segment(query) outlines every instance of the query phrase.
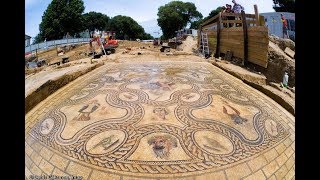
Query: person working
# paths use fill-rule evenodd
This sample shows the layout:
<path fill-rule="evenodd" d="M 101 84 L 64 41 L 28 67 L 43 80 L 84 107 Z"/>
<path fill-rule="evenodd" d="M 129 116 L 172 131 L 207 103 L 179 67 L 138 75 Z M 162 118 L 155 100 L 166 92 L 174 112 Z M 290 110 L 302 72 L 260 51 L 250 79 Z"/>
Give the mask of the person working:
<path fill-rule="evenodd" d="M 287 21 L 283 15 L 284 14 L 280 14 L 281 16 L 281 20 L 283 24 L 283 38 L 288 38 L 288 26 Z"/>
<path fill-rule="evenodd" d="M 241 13 L 241 11 L 244 11 L 244 7 L 237 3 L 236 0 L 232 0 L 233 5 L 234 3 L 232 10 L 234 13 Z"/>
<path fill-rule="evenodd" d="M 233 13 L 232 8 L 233 7 L 229 4 L 226 4 L 226 9 L 222 12 L 225 13 Z M 226 16 L 227 20 L 235 20 L 235 17 L 233 16 L 227 16 L 227 18 Z M 234 25 L 231 23 L 229 23 L 229 26 L 226 24 L 228 27 L 232 27 Z"/>
<path fill-rule="evenodd" d="M 234 13 L 242 13 L 240 12 L 244 11 L 244 7 L 237 3 L 236 0 L 232 0 L 233 5 L 234 3 L 232 10 Z M 240 23 L 236 23 L 236 27 L 239 27 L 240 25 Z M 236 19 L 241 20 L 241 18 L 239 17 Z"/>

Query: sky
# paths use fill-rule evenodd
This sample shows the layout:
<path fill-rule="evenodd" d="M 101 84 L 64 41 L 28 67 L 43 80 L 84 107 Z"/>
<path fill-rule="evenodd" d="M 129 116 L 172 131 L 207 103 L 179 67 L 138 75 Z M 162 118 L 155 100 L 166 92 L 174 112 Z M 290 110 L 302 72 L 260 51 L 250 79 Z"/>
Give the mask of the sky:
<path fill-rule="evenodd" d="M 129 16 L 139 23 L 144 28 L 146 32 L 158 38 L 162 33 L 160 28 L 157 24 L 157 18 L 158 8 L 173 0 L 83 0 L 85 8 L 84 13 L 86 13 L 91 11 L 100 12 L 109 16 L 109 17 L 113 17 L 119 15 Z M 25 33 L 31 37 L 35 37 L 39 32 L 39 25 L 41 22 L 43 14 L 49 4 L 50 4 L 51 0 L 25 0 Z M 213 10 L 220 6 L 223 6 L 227 3 L 233 5 L 231 0 L 180 0 L 186 2 L 190 2 L 194 3 L 198 11 L 202 13 L 203 17 L 206 17 Z M 273 7 L 273 0 L 238 0 L 236 1 L 245 8 L 245 12 L 250 14 L 254 14 L 254 9 L 253 5 L 257 3 L 259 13 L 270 12 L 274 12 Z"/>

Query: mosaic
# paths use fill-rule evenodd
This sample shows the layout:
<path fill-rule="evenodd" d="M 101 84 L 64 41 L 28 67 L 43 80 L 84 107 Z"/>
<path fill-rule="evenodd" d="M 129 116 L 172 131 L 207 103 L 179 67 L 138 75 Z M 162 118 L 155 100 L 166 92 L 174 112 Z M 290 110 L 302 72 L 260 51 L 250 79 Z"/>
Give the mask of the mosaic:
<path fill-rule="evenodd" d="M 172 62 L 168 63 L 150 62 L 146 65 L 142 63 L 133 63 L 115 64 L 109 67 L 105 66 L 75 85 L 72 91 L 68 91 L 59 96 L 47 112 L 39 115 L 39 121 L 32 127 L 30 134 L 47 146 L 65 155 L 83 162 L 91 166 L 102 168 L 109 172 L 147 176 L 172 174 L 185 175 L 222 168 L 247 159 L 275 145 L 290 135 L 284 128 L 277 117 L 272 116 L 267 108 L 258 103 L 246 88 L 239 86 L 239 82 L 234 81 L 211 69 L 211 65 L 204 63 L 197 63 L 190 65 L 184 63 Z"/>

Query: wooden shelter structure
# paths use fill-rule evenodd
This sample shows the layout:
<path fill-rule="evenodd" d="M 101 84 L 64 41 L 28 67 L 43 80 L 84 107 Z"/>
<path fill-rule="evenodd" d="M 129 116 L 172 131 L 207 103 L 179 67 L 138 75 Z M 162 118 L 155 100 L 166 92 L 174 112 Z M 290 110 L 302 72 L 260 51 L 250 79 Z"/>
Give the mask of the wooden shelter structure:
<path fill-rule="evenodd" d="M 223 53 L 231 52 L 233 56 L 243 59 L 243 65 L 247 65 L 247 62 L 251 62 L 258 65 L 266 68 L 268 63 L 268 46 L 269 42 L 268 33 L 268 29 L 265 25 L 264 17 L 259 15 L 257 5 L 254 4 L 255 14 L 245 14 L 245 12 L 239 13 L 223 13 L 221 12 L 217 15 L 209 19 L 200 25 L 198 32 L 198 37 L 201 37 L 201 33 L 207 33 L 208 38 L 209 50 L 210 54 L 212 54 L 216 57 L 220 57 L 220 54 Z M 201 39 L 202 38 L 198 38 L 198 46 L 200 49 L 203 43 Z M 228 18 L 233 17 L 235 18 Z"/>

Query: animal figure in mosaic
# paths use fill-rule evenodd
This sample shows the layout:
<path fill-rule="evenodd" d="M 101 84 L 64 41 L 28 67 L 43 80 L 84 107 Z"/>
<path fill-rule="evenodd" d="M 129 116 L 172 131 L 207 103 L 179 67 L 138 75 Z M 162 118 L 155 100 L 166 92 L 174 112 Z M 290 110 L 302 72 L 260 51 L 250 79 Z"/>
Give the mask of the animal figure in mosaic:
<path fill-rule="evenodd" d="M 189 93 L 182 96 L 185 97 L 187 100 L 192 98 L 196 96 L 194 95 Z"/>
<path fill-rule="evenodd" d="M 170 154 L 170 150 L 177 147 L 177 140 L 173 137 L 169 135 L 157 135 L 152 137 L 148 140 L 148 144 L 151 145 L 156 156 L 158 159 L 158 157 L 162 159 L 168 159 Z"/>
<path fill-rule="evenodd" d="M 247 119 L 243 118 L 240 116 L 240 112 L 236 109 L 233 107 L 229 105 L 225 105 L 227 106 L 235 112 L 229 113 L 228 112 L 225 106 L 223 106 L 223 111 L 224 113 L 229 115 L 236 125 L 237 124 L 243 124 L 243 123 L 248 121 Z"/>
<path fill-rule="evenodd" d="M 127 92 L 122 95 L 127 99 L 132 100 L 135 96 L 135 95 L 129 92 Z"/>
<path fill-rule="evenodd" d="M 205 144 L 204 147 L 209 149 L 217 151 L 221 151 L 221 149 L 226 150 L 228 150 L 223 146 L 216 140 L 212 138 L 210 138 L 206 136 L 204 136 L 204 140 L 205 138 L 208 144 Z"/>
<path fill-rule="evenodd" d="M 113 139 L 115 136 L 116 135 L 112 135 L 108 136 L 109 137 L 103 139 L 89 150 L 94 149 L 98 147 L 101 146 L 105 149 L 103 150 L 106 150 L 115 144 L 120 140 L 118 139 L 112 143 L 111 143 Z"/>
<path fill-rule="evenodd" d="M 86 121 L 90 120 L 90 114 L 97 110 L 100 105 L 97 100 L 92 100 L 94 101 L 90 101 L 88 104 L 84 105 L 78 112 L 80 113 L 75 117 L 74 116 L 73 120 L 80 121 Z"/>

